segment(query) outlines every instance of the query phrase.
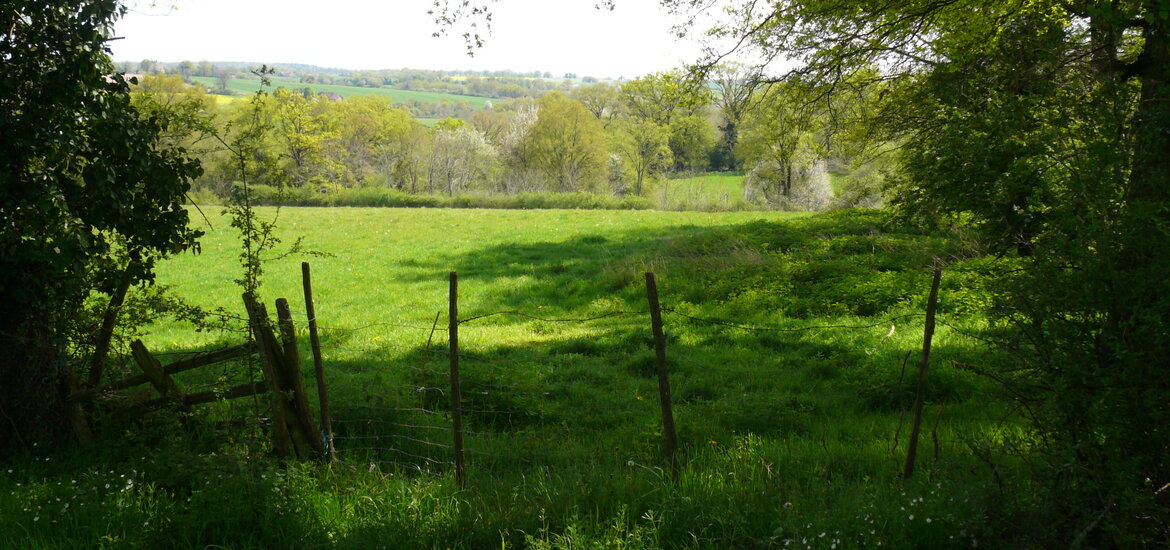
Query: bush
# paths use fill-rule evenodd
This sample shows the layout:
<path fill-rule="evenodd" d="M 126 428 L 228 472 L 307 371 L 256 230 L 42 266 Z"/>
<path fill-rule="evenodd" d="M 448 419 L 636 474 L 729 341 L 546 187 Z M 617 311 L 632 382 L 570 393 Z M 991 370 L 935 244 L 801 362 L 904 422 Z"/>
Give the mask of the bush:
<path fill-rule="evenodd" d="M 253 204 L 259 205 L 280 206 L 314 206 L 318 207 L 339 206 L 352 207 L 453 208 L 532 209 L 602 209 L 625 210 L 649 209 L 653 206 L 651 200 L 641 197 L 617 197 L 609 195 L 580 192 L 570 193 L 522 193 L 511 195 L 468 194 L 452 196 L 424 194 L 412 194 L 385 188 L 348 188 L 328 193 L 322 193 L 306 188 L 279 188 L 263 185 L 253 185 L 249 187 Z"/>

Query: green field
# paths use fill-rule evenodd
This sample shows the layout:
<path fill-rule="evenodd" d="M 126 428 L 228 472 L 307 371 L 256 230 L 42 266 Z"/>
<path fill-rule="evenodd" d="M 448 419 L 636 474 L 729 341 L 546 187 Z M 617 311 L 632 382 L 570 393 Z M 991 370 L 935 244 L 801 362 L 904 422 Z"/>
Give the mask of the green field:
<path fill-rule="evenodd" d="M 979 292 L 979 259 L 949 266 L 944 283 L 918 475 L 908 483 L 899 481 L 914 375 L 902 370 L 907 353 L 921 346 L 922 313 L 933 258 L 960 254 L 962 245 L 949 237 L 893 228 L 881 213 L 860 211 L 824 215 L 631 211 L 286 208 L 280 211 L 280 237 L 331 256 L 310 258 L 341 466 L 332 473 L 311 465 L 282 470 L 264 458 L 263 437 L 249 422 L 238 428 L 214 427 L 209 421 L 246 418 L 263 407 L 249 398 L 205 412 L 209 424 L 195 423 L 188 438 L 158 437 L 185 429 L 166 418 L 105 436 L 121 443 L 96 453 L 97 467 L 73 465 L 52 450 L 38 451 L 0 480 L 0 529 L 26 537 L 30 547 L 178 547 L 435 548 L 876 547 L 971 547 L 996 534 L 995 514 L 1007 515 L 984 464 L 995 459 L 1000 483 L 1016 483 L 1010 460 L 971 452 L 1016 433 L 1009 415 L 981 381 L 951 363 L 991 361 L 976 341 L 949 328 L 978 326 L 970 312 L 987 298 Z M 193 304 L 240 314 L 236 241 L 225 219 L 213 215 L 201 255 L 176 257 L 160 266 L 159 282 Z M 460 329 L 469 480 L 465 491 L 455 488 L 447 449 L 445 331 L 430 328 L 446 326 L 448 272 L 460 273 L 460 318 L 511 311 L 465 323 Z M 664 305 L 669 367 L 682 462 L 679 484 L 672 483 L 664 460 L 643 273 L 656 272 Z M 143 339 L 154 352 L 170 354 L 241 342 L 239 332 L 196 332 L 190 324 L 160 320 Z M 267 263 L 263 299 L 287 297 L 303 319 L 298 256 Z M 177 376 L 186 388 L 248 378 L 246 366 Z M 441 413 L 421 417 L 416 407 Z"/>
<path fill-rule="evenodd" d="M 476 108 L 482 108 L 493 99 L 484 97 L 384 88 L 374 88 L 321 84 L 306 84 L 293 79 L 273 78 L 272 87 L 283 87 L 299 89 L 309 86 L 316 92 L 334 92 L 346 98 L 355 96 L 370 95 L 389 97 L 395 102 L 416 101 L 425 103 L 456 102 L 464 101 Z M 232 79 L 229 83 L 229 89 L 235 93 L 245 95 L 254 93 L 260 88 L 260 81 L 253 79 Z M 203 84 L 208 90 L 215 89 L 218 85 L 215 78 L 207 77 L 192 77 L 191 80 Z"/>
<path fill-rule="evenodd" d="M 745 177 L 742 173 L 712 172 L 695 176 L 669 179 L 662 183 L 657 192 L 659 203 L 665 208 L 677 210 L 733 210 L 745 207 L 743 182 Z"/>

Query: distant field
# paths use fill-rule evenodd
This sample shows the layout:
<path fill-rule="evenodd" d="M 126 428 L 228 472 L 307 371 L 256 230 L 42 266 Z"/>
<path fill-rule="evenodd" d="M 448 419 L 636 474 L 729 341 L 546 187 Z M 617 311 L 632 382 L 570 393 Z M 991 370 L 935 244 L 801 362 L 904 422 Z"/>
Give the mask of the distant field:
<path fill-rule="evenodd" d="M 657 192 L 659 203 L 668 208 L 677 209 L 710 210 L 732 209 L 744 203 L 743 175 L 739 173 L 720 173 L 714 172 L 696 176 L 667 180 Z"/>
<path fill-rule="evenodd" d="M 465 101 L 477 108 L 483 108 L 491 98 L 440 93 L 403 90 L 388 88 L 373 88 L 320 84 L 305 84 L 293 79 L 283 79 L 277 78 L 272 81 L 273 87 L 302 88 L 307 86 L 312 88 L 315 92 L 333 92 L 345 97 L 368 95 L 384 96 L 389 97 L 395 102 L 416 101 L 427 103 L 439 103 L 445 101 L 454 102 Z M 240 94 L 250 94 L 255 92 L 259 89 L 260 81 L 251 79 L 234 79 L 229 82 L 229 89 Z M 201 83 L 209 89 L 214 89 L 217 85 L 216 79 L 209 77 L 192 77 L 193 81 Z"/>

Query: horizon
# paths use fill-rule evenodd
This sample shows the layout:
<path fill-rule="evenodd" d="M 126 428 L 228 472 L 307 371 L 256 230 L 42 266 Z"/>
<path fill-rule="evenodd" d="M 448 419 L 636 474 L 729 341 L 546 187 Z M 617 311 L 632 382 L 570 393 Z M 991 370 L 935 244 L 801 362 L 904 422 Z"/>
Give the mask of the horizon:
<path fill-rule="evenodd" d="M 445 36 L 433 37 L 441 29 L 427 13 L 431 0 L 405 0 L 389 5 L 371 0 L 337 0 L 335 9 L 325 10 L 305 0 L 233 2 L 226 0 L 172 0 L 167 7 L 154 7 L 152 2 L 135 3 L 115 26 L 116 39 L 111 44 L 111 58 L 121 63 L 148 59 L 164 63 L 209 61 L 215 63 L 300 64 L 347 71 L 412 69 L 457 72 L 510 71 L 519 73 L 548 72 L 556 76 L 568 74 L 615 80 L 674 69 L 700 58 L 701 46 L 694 36 L 680 40 L 671 28 L 677 22 L 655 2 L 620 1 L 613 11 L 596 8 L 592 0 L 550 3 L 539 0 L 507 0 L 492 5 L 492 33 L 484 32 L 484 44 L 469 57 L 461 26 L 450 28 Z M 211 61 L 236 57 L 254 61 Z M 217 38 L 208 41 L 209 32 Z"/>

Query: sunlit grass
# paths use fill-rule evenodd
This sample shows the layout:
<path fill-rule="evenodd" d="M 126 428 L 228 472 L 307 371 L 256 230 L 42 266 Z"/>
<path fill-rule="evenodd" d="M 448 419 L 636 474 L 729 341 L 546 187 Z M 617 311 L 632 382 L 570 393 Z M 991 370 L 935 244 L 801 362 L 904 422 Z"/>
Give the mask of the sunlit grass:
<path fill-rule="evenodd" d="M 649 211 L 285 208 L 280 211 L 278 236 L 329 256 L 309 257 L 335 421 L 348 436 L 384 436 L 389 429 L 353 421 L 403 421 L 390 407 L 404 404 L 446 411 L 446 394 L 415 391 L 447 385 L 446 324 L 448 272 L 459 272 L 461 319 L 505 310 L 525 313 L 482 318 L 460 327 L 469 471 L 469 488 L 458 491 L 449 467 L 406 460 L 390 452 L 354 452 L 353 441 L 338 440 L 343 466 L 331 474 L 311 465 L 282 470 L 265 458 L 263 433 L 252 427 L 228 429 L 198 422 L 185 428 L 165 413 L 148 424 L 105 433 L 109 447 L 91 457 L 39 448 L 0 480 L 0 530 L 26 534 L 29 547 L 95 546 L 366 547 L 794 547 L 799 548 L 982 546 L 998 490 L 986 474 L 990 455 L 971 452 L 1020 434 L 986 383 L 950 363 L 994 360 L 973 340 L 949 328 L 981 323 L 977 259 L 947 267 L 917 477 L 899 482 L 906 441 L 930 265 L 961 249 L 949 236 L 897 229 L 873 211 L 818 215 L 753 212 L 714 214 Z M 211 212 L 200 255 L 176 257 L 160 266 L 159 282 L 198 306 L 242 314 L 237 262 L 240 246 L 226 220 Z M 655 271 L 666 314 L 667 351 L 682 463 L 679 483 L 674 486 L 664 457 L 643 275 Z M 143 338 L 152 351 L 170 353 L 240 343 L 241 333 L 197 332 L 185 323 L 160 322 Z M 300 254 L 266 263 L 262 299 L 288 298 L 302 321 Z M 207 417 L 218 419 L 249 417 L 258 403 L 242 400 Z M 193 372 L 176 377 L 183 386 L 206 383 L 212 374 Z M 999 474 L 1012 483 L 1010 462 L 997 457 Z M 439 461 L 450 459 L 449 449 L 422 449 Z M 65 511 L 59 497 L 86 504 Z M 551 320 L 611 315 L 582 323 Z M 69 530 L 42 523 L 50 513 Z"/>
<path fill-rule="evenodd" d="M 713 172 L 689 177 L 673 178 L 660 183 L 653 196 L 662 208 L 676 210 L 721 211 L 744 209 L 749 207 L 744 198 L 743 173 L 721 173 Z"/>

